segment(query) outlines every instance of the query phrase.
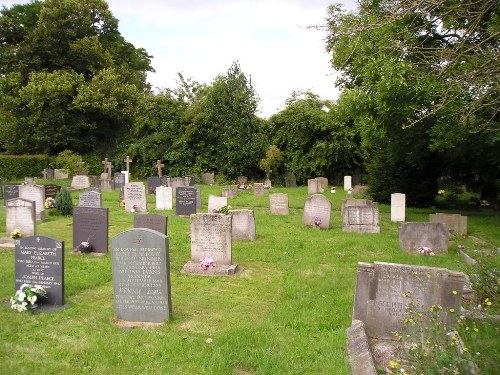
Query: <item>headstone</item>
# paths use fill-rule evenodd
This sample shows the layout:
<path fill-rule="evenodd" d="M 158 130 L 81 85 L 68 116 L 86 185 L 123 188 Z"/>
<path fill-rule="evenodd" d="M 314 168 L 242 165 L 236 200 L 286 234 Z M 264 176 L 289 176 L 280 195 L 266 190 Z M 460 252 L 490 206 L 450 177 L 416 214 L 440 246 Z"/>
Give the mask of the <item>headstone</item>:
<path fill-rule="evenodd" d="M 6 202 L 11 199 L 18 198 L 19 196 L 19 186 L 21 185 L 5 185 L 4 188 L 4 202 Z"/>
<path fill-rule="evenodd" d="M 74 175 L 71 184 L 71 188 L 75 190 L 85 189 L 89 187 L 90 187 L 90 180 L 88 176 L 86 175 Z"/>
<path fill-rule="evenodd" d="M 179 187 L 187 187 L 186 180 L 184 177 L 173 177 L 175 178 L 170 178 L 169 184 L 170 182 L 170 187 L 172 187 L 173 191 L 173 195 L 176 196 L 176 189 Z"/>
<path fill-rule="evenodd" d="M 253 186 L 254 192 L 254 196 L 257 197 L 263 197 L 265 192 L 264 191 L 264 184 L 262 183 L 254 183 Z"/>
<path fill-rule="evenodd" d="M 297 186 L 296 177 L 294 173 L 292 172 L 286 172 L 284 176 L 285 182 L 285 186 L 288 187 L 295 187 Z"/>
<path fill-rule="evenodd" d="M 193 186 L 196 190 L 196 208 L 197 210 L 202 208 L 202 207 L 201 189 L 199 185 L 195 185 Z"/>
<path fill-rule="evenodd" d="M 368 190 L 368 186 L 362 185 L 355 185 L 352 189 L 352 194 L 357 195 L 361 195 L 366 194 L 367 190 Z"/>
<path fill-rule="evenodd" d="M 363 322 L 359 320 L 354 320 L 350 328 L 347 329 L 347 352 L 351 369 L 351 375 L 377 375 L 377 373 L 372 354 L 370 348 L 368 338 L 366 334 Z"/>
<path fill-rule="evenodd" d="M 6 201 L 6 224 L 7 236 L 10 236 L 11 232 L 16 229 L 20 230 L 23 237 L 28 237 L 36 234 L 36 225 L 35 202 L 20 198 L 14 198 Z"/>
<path fill-rule="evenodd" d="M 215 183 L 214 180 L 214 174 L 213 172 L 211 173 L 203 173 L 202 176 L 202 182 L 207 185 L 212 185 Z"/>
<path fill-rule="evenodd" d="M 377 202 L 370 202 L 366 205 L 354 206 L 345 207 L 342 212 L 343 220 L 343 232 L 349 232 L 376 233 L 380 233 L 379 218 L 379 212 Z"/>
<path fill-rule="evenodd" d="M 186 186 L 194 186 L 195 182 L 195 176 L 191 175 L 186 175 L 188 176 L 184 176 L 184 177 L 186 181 Z"/>
<path fill-rule="evenodd" d="M 270 203 L 270 210 L 271 214 L 276 215 L 289 215 L 288 194 L 280 193 L 274 193 L 276 194 L 271 194 L 269 195 Z"/>
<path fill-rule="evenodd" d="M 47 293 L 41 303 L 48 305 L 64 305 L 64 242 L 45 236 L 32 236 L 15 240 L 15 289 L 17 290 L 24 284 L 41 285 Z"/>
<path fill-rule="evenodd" d="M 316 179 L 309 179 L 307 180 L 308 188 L 308 195 L 310 195 L 317 194 L 322 192 L 321 184 L 320 181 L 315 178 Z"/>
<path fill-rule="evenodd" d="M 158 172 L 158 177 L 161 177 L 162 175 L 162 169 L 165 165 L 161 163 L 161 160 L 157 160 L 156 165 Z"/>
<path fill-rule="evenodd" d="M 237 179 L 237 184 L 238 184 L 242 185 L 240 184 L 246 185 L 248 182 L 248 177 L 246 176 L 239 176 Z"/>
<path fill-rule="evenodd" d="M 77 164 L 77 175 L 87 175 L 88 173 L 86 169 L 84 167 L 85 162 L 82 162 L 84 161 L 80 159 L 76 164 Z"/>
<path fill-rule="evenodd" d="M 405 220 L 406 195 L 401 193 L 395 193 L 391 194 L 391 221 L 396 222 L 404 222 Z"/>
<path fill-rule="evenodd" d="M 448 227 L 450 233 L 454 234 L 458 234 L 463 236 L 467 236 L 467 216 L 463 216 L 459 214 L 451 214 L 438 213 L 434 214 L 429 214 L 429 222 L 436 222 L 445 223 Z"/>
<path fill-rule="evenodd" d="M 449 234 L 447 224 L 442 223 L 405 222 L 407 223 L 401 223 L 399 231 L 399 243 L 400 249 L 413 252 L 417 252 L 419 247 L 430 247 L 435 254 L 442 254 L 448 252 L 448 240 Z"/>
<path fill-rule="evenodd" d="M 183 216 L 188 216 L 196 213 L 196 203 L 197 189 L 193 187 L 177 187 L 176 204 L 176 215 Z"/>
<path fill-rule="evenodd" d="M 264 187 L 267 189 L 271 188 L 272 186 L 272 181 L 270 179 L 266 179 L 264 183 Z"/>
<path fill-rule="evenodd" d="M 95 187 L 99 189 L 100 192 L 100 187 L 99 180 L 98 176 L 93 175 L 89 175 L 89 180 L 91 187 Z"/>
<path fill-rule="evenodd" d="M 108 249 L 108 208 L 77 207 L 73 207 L 73 249 L 75 249 L 83 242 L 89 242 L 92 247 L 92 252 L 99 253 L 107 253 Z"/>
<path fill-rule="evenodd" d="M 169 187 L 170 185 L 170 178 L 171 177 L 167 176 L 164 175 L 160 177 L 160 185 L 162 186 Z"/>
<path fill-rule="evenodd" d="M 190 216 L 191 259 L 183 268 L 181 272 L 199 274 L 208 274 L 230 275 L 234 274 L 238 271 L 238 266 L 232 263 L 231 215 L 213 214 L 195 214 Z M 206 259 L 210 259 L 215 263 L 215 267 L 206 269 L 201 267 L 200 262 Z"/>
<path fill-rule="evenodd" d="M 232 198 L 236 198 L 237 196 L 237 190 L 233 188 L 224 188 L 222 191 L 222 195 L 223 197 Z"/>
<path fill-rule="evenodd" d="M 213 195 L 209 195 L 208 204 L 208 213 L 217 213 L 220 208 L 228 205 L 227 201 L 227 197 L 218 197 Z"/>
<path fill-rule="evenodd" d="M 348 190 L 352 189 L 352 177 L 350 176 L 344 176 L 344 191 L 350 191 Z"/>
<path fill-rule="evenodd" d="M 125 210 L 130 213 L 132 209 L 136 212 L 147 212 L 147 206 L 144 183 L 140 182 L 133 182 L 131 183 L 125 184 L 124 194 L 125 204 Z"/>
<path fill-rule="evenodd" d="M 114 180 L 112 180 L 109 176 L 111 175 L 107 173 L 102 173 L 99 182 L 101 191 L 106 192 L 113 192 L 114 190 Z"/>
<path fill-rule="evenodd" d="M 36 217 L 37 220 L 45 220 L 45 190 L 43 186 L 37 185 L 20 185 L 19 190 L 19 197 L 30 201 L 34 201 L 36 205 L 35 207 Z"/>
<path fill-rule="evenodd" d="M 101 208 L 102 206 L 102 194 L 98 192 L 94 191 L 84 191 L 86 192 L 82 192 L 79 196 L 79 206 L 82 207 Z"/>
<path fill-rule="evenodd" d="M 57 179 L 67 179 L 69 176 L 69 171 L 66 169 L 54 169 L 54 178 Z"/>
<path fill-rule="evenodd" d="M 316 180 L 318 180 L 320 183 L 322 191 L 326 190 L 328 187 L 328 179 L 324 177 L 317 177 Z"/>
<path fill-rule="evenodd" d="M 160 177 L 156 176 L 151 176 L 147 178 L 148 190 L 148 194 L 151 195 L 155 194 L 156 188 L 161 185 Z"/>
<path fill-rule="evenodd" d="M 159 210 L 171 210 L 173 207 L 173 200 L 172 187 L 160 186 L 156 188 L 156 209 Z"/>
<path fill-rule="evenodd" d="M 34 178 L 32 177 L 25 177 L 24 183 L 30 185 L 32 185 L 34 182 Z"/>
<path fill-rule="evenodd" d="M 134 216 L 134 228 L 147 228 L 156 231 L 165 235 L 167 235 L 167 217 L 162 215 L 156 214 L 141 214 Z"/>
<path fill-rule="evenodd" d="M 343 199 L 341 203 L 341 212 L 343 212 L 346 207 L 353 206 L 365 206 L 370 204 L 371 202 L 371 200 L 367 199 L 347 198 L 345 199 Z"/>
<path fill-rule="evenodd" d="M 57 185 L 44 185 L 45 193 L 45 199 L 49 198 L 54 198 L 61 189 L 61 186 Z"/>
<path fill-rule="evenodd" d="M 125 183 L 125 174 L 124 174 L 120 172 L 116 172 L 114 175 L 114 188 L 117 189 L 121 189 L 122 187 Z"/>
<path fill-rule="evenodd" d="M 232 239 L 242 241 L 255 241 L 256 237 L 256 230 L 255 219 L 253 210 L 243 209 L 238 210 L 229 210 L 232 218 Z"/>
<path fill-rule="evenodd" d="M 172 312 L 169 251 L 168 237 L 156 231 L 145 228 L 136 228 L 119 234 L 112 238 L 112 267 L 115 311 L 117 318 L 125 321 L 161 323 L 169 319 Z"/>
<path fill-rule="evenodd" d="M 317 226 L 322 229 L 329 229 L 330 225 L 331 203 L 324 195 L 318 194 L 314 194 L 306 199 L 304 207 L 302 222 L 305 225 L 313 227 Z M 321 224 L 315 225 L 314 223 L 315 217 L 319 218 Z"/>
<path fill-rule="evenodd" d="M 54 169 L 49 168 L 45 168 L 43 171 L 43 175 L 44 179 L 54 179 Z"/>

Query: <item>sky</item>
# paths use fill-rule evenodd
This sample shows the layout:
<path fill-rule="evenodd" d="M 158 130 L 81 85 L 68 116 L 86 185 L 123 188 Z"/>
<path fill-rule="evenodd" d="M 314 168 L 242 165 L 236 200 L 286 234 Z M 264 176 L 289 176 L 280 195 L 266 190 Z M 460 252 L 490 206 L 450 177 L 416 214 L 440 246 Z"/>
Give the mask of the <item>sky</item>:
<path fill-rule="evenodd" d="M 336 73 L 329 65 L 330 58 L 325 48 L 325 32 L 306 27 L 324 24 L 327 16 L 327 6 L 336 2 L 342 3 L 347 10 L 355 10 L 356 0 L 108 0 L 110 10 L 119 21 L 119 30 L 124 38 L 138 48 L 143 47 L 152 57 L 152 65 L 156 72 L 148 74 L 148 82 L 155 88 L 177 88 L 178 73 L 197 82 L 209 84 L 219 75 L 226 73 L 234 61 L 238 61 L 243 72 L 250 77 L 255 90 L 260 99 L 258 115 L 265 118 L 282 110 L 293 91 L 312 91 L 323 99 L 335 100 L 338 96 L 338 91 L 335 87 Z M 15 3 L 27 3 L 23 0 L 0 0 L 0 4 L 8 7 Z"/>

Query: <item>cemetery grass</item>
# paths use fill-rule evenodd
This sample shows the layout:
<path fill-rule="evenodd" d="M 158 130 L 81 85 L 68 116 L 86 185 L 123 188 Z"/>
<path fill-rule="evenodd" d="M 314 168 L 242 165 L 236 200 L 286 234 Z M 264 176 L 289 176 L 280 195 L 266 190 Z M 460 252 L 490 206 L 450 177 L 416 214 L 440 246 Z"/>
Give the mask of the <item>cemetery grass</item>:
<path fill-rule="evenodd" d="M 340 212 L 340 200 L 346 196 L 339 188 L 337 194 L 324 193 L 333 202 L 332 228 L 326 232 L 301 225 L 302 211 L 308 188 L 276 188 L 270 191 L 289 193 L 290 216 L 273 216 L 268 213 L 269 197 L 255 198 L 251 191 L 239 193 L 237 198 L 228 200 L 232 208 L 249 208 L 255 210 L 257 237 L 256 242 L 233 242 L 233 263 L 239 264 L 243 271 L 235 277 L 206 277 L 181 274 L 179 270 L 190 258 L 189 219 L 174 216 L 175 211 L 158 212 L 154 210 L 154 197 L 148 196 L 149 212 L 168 214 L 173 318 L 162 326 L 131 328 L 119 326 L 114 316 L 111 259 L 111 254 L 100 257 L 72 254 L 72 218 L 48 214 L 47 220 L 37 225 L 37 233 L 65 241 L 65 310 L 43 314 L 17 313 L 4 303 L 0 309 L 0 367 L 3 373 L 27 374 L 42 371 L 47 374 L 112 374 L 130 372 L 154 374 L 349 374 L 349 367 L 345 353 L 346 331 L 351 322 L 357 263 L 379 261 L 433 266 L 471 272 L 457 252 L 458 243 L 470 249 L 479 246 L 469 238 L 453 237 L 448 255 L 433 257 L 424 257 L 400 251 L 398 245 L 398 224 L 390 222 L 390 207 L 380 205 L 381 234 L 343 233 Z M 476 353 L 483 374 L 493 374 L 500 359 L 499 324 L 478 322 L 481 336 L 468 344 Z M 475 214 L 468 213 L 470 234 L 484 240 L 483 249 L 500 247 L 500 218 L 492 210 Z M 109 208 L 109 238 L 133 226 L 133 215 L 118 208 L 118 194 L 103 192 L 103 206 Z M 0 251 L 0 296 L 5 300 L 14 293 L 14 250 Z M 201 185 L 203 208 L 197 212 L 207 212 L 208 194 L 220 195 L 222 186 Z M 428 221 L 428 215 L 436 210 L 407 209 L 407 221 Z M 5 234 L 5 219 L 0 221 L 0 233 Z M 78 192 L 72 192 L 73 200 L 76 205 Z M 5 208 L 0 208 L 0 217 L 5 218 Z"/>

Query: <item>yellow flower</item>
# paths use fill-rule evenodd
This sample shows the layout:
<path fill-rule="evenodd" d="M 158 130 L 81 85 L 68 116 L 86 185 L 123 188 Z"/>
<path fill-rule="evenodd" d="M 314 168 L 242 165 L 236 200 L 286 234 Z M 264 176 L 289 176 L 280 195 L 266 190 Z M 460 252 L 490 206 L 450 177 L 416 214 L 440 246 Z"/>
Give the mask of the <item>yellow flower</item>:
<path fill-rule="evenodd" d="M 452 313 L 456 312 L 455 311 L 455 309 L 451 308 L 448 310 Z"/>
<path fill-rule="evenodd" d="M 402 293 L 402 297 L 406 298 L 407 296 L 407 294 L 406 293 Z"/>
<path fill-rule="evenodd" d="M 487 301 L 486 304 L 487 306 L 491 306 L 492 304 L 492 302 L 491 301 Z"/>
<path fill-rule="evenodd" d="M 442 310 L 442 306 L 441 305 L 437 305 L 437 308 L 440 310 Z"/>
<path fill-rule="evenodd" d="M 489 300 L 489 298 L 487 298 L 483 301 L 488 302 Z"/>
<path fill-rule="evenodd" d="M 389 363 L 389 367 L 392 369 L 397 369 L 399 367 L 399 363 L 396 361 L 392 361 L 392 359 Z"/>
<path fill-rule="evenodd" d="M 431 274 L 429 273 L 427 273 L 426 276 L 427 278 L 431 278 Z"/>
<path fill-rule="evenodd" d="M 453 290 L 452 293 L 453 295 L 457 295 L 459 293 L 455 290 Z"/>
<path fill-rule="evenodd" d="M 474 326 L 474 330 L 475 332 L 479 332 L 479 329 L 475 327 Z"/>

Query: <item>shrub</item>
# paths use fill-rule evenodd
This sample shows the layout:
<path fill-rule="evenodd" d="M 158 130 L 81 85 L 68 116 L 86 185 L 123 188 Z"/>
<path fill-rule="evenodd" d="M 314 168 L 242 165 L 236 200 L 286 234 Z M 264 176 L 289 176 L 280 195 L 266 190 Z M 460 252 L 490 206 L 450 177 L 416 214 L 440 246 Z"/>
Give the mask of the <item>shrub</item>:
<path fill-rule="evenodd" d="M 55 164 L 57 168 L 67 169 L 71 175 L 75 175 L 79 168 L 78 163 L 81 159 L 80 155 L 77 154 L 72 151 L 68 150 L 63 150 L 65 151 L 60 152 L 55 159 Z"/>
<path fill-rule="evenodd" d="M 45 155 L 0 155 L 0 176 L 9 179 L 19 178 L 29 176 L 41 176 L 44 168 L 48 168 L 54 159 Z"/>
<path fill-rule="evenodd" d="M 57 211 L 58 210 L 63 216 L 68 216 L 72 215 L 72 211 L 73 207 L 72 199 L 70 193 L 68 189 L 62 188 L 57 194 L 55 198 Z"/>

